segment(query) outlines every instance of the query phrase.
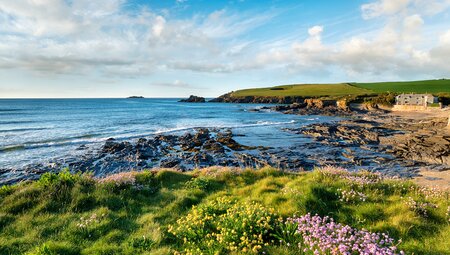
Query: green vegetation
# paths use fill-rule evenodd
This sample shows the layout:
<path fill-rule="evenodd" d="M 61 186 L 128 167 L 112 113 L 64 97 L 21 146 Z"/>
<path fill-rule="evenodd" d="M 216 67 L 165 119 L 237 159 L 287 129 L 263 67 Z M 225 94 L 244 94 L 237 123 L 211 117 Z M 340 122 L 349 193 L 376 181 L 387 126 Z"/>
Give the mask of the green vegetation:
<path fill-rule="evenodd" d="M 370 96 L 382 93 L 430 93 L 441 96 L 450 96 L 450 79 L 442 79 L 440 80 L 428 80 L 420 81 L 398 82 L 359 83 L 320 84 L 299 84 L 287 85 L 264 88 L 245 89 L 232 92 L 231 96 L 235 97 L 258 96 L 262 96 L 283 97 L 288 96 L 311 97 L 321 97 L 338 98 L 348 96 Z"/>
<path fill-rule="evenodd" d="M 392 92 L 395 93 L 430 93 L 434 94 L 443 93 L 450 93 L 450 79 L 442 79 L 440 80 L 430 80 L 418 81 L 396 82 L 392 82 L 370 83 L 352 83 L 354 86 L 372 91 L 376 93 Z"/>
<path fill-rule="evenodd" d="M 340 169 L 328 168 L 306 173 L 288 173 L 269 168 L 257 170 L 242 170 L 216 167 L 185 173 L 167 170 L 121 173 L 99 180 L 86 175 L 74 175 L 64 171 L 59 174 L 44 174 L 40 180 L 0 188 L 0 254 L 199 254 L 255 254 L 264 252 L 268 254 L 313 254 L 299 249 L 298 245 L 305 241 L 294 231 L 297 225 L 285 224 L 286 219 L 295 215 L 315 214 L 332 217 L 337 222 L 349 225 L 354 228 L 386 233 L 395 240 L 403 240 L 397 247 L 407 253 L 422 254 L 450 254 L 450 204 L 448 193 L 418 186 L 409 181 L 387 178 L 367 172 L 351 173 Z"/>
<path fill-rule="evenodd" d="M 232 95 L 234 97 L 257 96 L 290 96 L 313 97 L 324 97 L 328 96 L 333 97 L 339 96 L 356 95 L 360 95 L 365 94 L 372 93 L 372 91 L 366 89 L 360 88 L 346 84 L 304 84 L 302 85 L 298 84 L 293 85 L 288 85 L 265 88 L 248 89 L 240 90 L 233 92 Z"/>

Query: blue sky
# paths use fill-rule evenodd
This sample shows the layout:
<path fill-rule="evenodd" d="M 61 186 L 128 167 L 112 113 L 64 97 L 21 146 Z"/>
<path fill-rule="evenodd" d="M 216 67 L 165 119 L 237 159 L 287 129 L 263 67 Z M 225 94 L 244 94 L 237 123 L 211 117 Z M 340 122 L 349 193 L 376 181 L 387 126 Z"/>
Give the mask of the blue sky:
<path fill-rule="evenodd" d="M 142 95 L 148 97 L 184 97 L 191 94 L 213 97 L 235 89 L 293 83 L 314 83 L 429 79 L 450 77 L 450 0 L 382 0 L 350 1 L 274 0 L 270 1 L 242 0 L 219 1 L 195 0 L 18 0 L 1 0 L 0 5 L 0 98 L 17 97 L 122 97 L 132 95 Z"/>

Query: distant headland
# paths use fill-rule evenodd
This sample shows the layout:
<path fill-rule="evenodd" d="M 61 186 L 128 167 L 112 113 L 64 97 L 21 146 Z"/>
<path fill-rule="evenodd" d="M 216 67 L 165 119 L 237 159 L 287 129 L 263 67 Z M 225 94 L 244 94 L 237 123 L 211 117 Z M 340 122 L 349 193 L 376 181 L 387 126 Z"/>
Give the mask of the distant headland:
<path fill-rule="evenodd" d="M 142 99 L 145 97 L 141 96 L 130 96 L 126 98 L 130 99 Z"/>

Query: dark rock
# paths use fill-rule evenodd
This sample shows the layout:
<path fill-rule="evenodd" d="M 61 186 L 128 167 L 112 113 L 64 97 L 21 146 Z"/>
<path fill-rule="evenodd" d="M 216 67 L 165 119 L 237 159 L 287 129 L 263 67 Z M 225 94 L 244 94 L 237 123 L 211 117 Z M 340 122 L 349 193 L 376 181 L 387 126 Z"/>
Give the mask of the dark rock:
<path fill-rule="evenodd" d="M 215 153 L 224 153 L 225 151 L 224 147 L 219 143 L 212 140 L 209 140 L 204 143 L 202 148 L 205 150 L 214 152 Z"/>
<path fill-rule="evenodd" d="M 303 97 L 298 97 L 284 96 L 276 97 L 256 96 L 236 97 L 232 96 L 233 92 L 231 92 L 223 95 L 217 98 L 211 100 L 208 102 L 212 102 L 235 103 L 247 103 L 270 104 L 286 104 L 299 103 L 303 103 L 304 99 Z"/>
<path fill-rule="evenodd" d="M 161 168 L 173 168 L 179 165 L 180 163 L 180 159 L 171 157 L 169 158 L 168 158 L 161 160 L 160 165 Z"/>
<path fill-rule="evenodd" d="M 138 148 L 136 153 L 136 157 L 141 160 L 148 160 L 150 158 L 155 156 L 155 154 L 153 150 L 149 147 L 141 147 L 139 148 Z"/>
<path fill-rule="evenodd" d="M 124 149 L 125 147 L 125 143 L 119 143 L 113 138 L 109 138 L 105 143 L 103 147 L 102 151 L 106 153 L 113 153 L 118 152 Z"/>
<path fill-rule="evenodd" d="M 206 102 L 205 98 L 204 97 L 200 97 L 192 95 L 189 98 L 180 100 L 179 102 L 183 102 L 198 103 L 202 103 Z"/>

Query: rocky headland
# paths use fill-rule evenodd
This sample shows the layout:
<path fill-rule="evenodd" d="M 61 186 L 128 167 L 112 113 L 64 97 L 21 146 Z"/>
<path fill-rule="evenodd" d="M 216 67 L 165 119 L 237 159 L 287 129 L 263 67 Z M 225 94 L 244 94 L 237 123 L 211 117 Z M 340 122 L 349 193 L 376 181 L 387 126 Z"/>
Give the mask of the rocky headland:
<path fill-rule="evenodd" d="M 186 99 L 182 99 L 178 102 L 182 102 L 197 103 L 202 103 L 206 102 L 206 101 L 204 97 L 200 97 L 192 95 L 188 98 Z"/>
<path fill-rule="evenodd" d="M 231 94 L 233 93 L 228 93 L 213 99 L 209 100 L 209 102 L 232 103 L 241 103 L 274 104 L 282 104 L 303 103 L 305 99 L 304 97 L 293 96 L 295 97 L 287 96 L 274 97 L 266 96 L 255 96 L 235 97 Z"/>

